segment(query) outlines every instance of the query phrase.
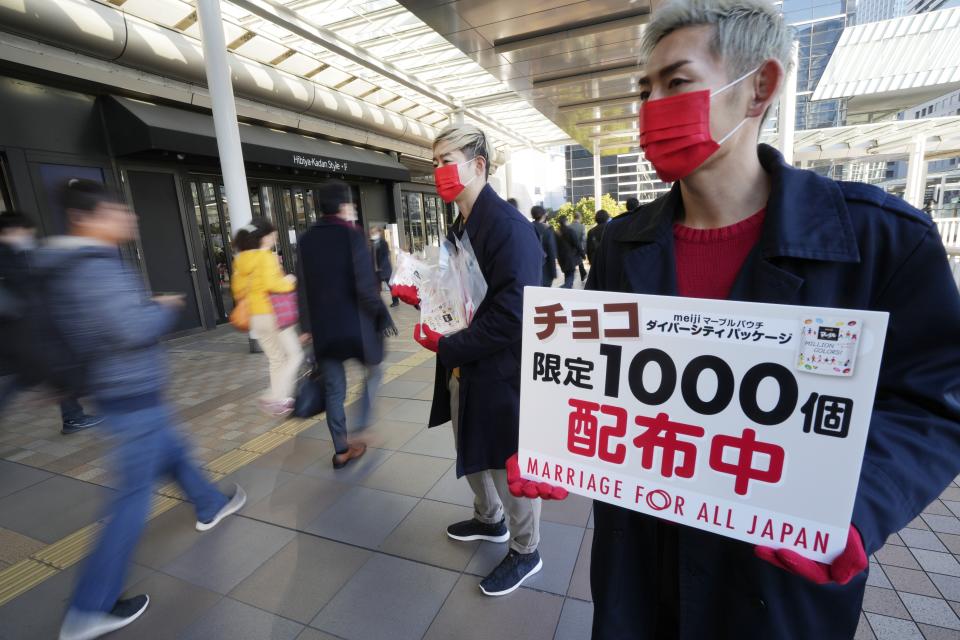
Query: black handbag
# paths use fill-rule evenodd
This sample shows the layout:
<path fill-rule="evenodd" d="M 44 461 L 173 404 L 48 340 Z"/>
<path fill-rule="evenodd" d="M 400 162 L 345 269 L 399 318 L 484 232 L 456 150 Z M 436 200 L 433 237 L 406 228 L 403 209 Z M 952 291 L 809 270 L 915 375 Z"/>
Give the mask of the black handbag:
<path fill-rule="evenodd" d="M 325 378 L 317 367 L 313 367 L 301 380 L 298 388 L 294 406 L 293 415 L 302 418 L 311 418 L 325 411 L 326 392 L 325 385 Z"/>

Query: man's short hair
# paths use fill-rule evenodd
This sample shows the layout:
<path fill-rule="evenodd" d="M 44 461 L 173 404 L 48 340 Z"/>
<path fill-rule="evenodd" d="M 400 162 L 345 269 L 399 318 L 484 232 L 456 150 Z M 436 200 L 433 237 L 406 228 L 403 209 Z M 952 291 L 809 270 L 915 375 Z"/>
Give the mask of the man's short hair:
<path fill-rule="evenodd" d="M 605 210 L 601 209 L 596 214 L 596 222 L 599 224 L 604 224 L 609 221 L 610 217 L 609 213 Z"/>
<path fill-rule="evenodd" d="M 626 200 L 625 205 L 626 209 L 628 212 L 638 208 L 640 205 L 639 199 L 635 197 L 631 197 Z"/>
<path fill-rule="evenodd" d="M 32 230 L 36 228 L 34 221 L 27 215 L 21 212 L 15 211 L 9 211 L 0 214 L 0 235 L 6 232 L 10 229 L 21 229 Z"/>
<path fill-rule="evenodd" d="M 122 202 L 117 195 L 102 184 L 93 180 L 79 179 L 68 179 L 60 188 L 59 197 L 61 206 L 64 211 L 72 211 L 82 213 L 91 213 L 97 210 L 102 204 L 116 204 Z"/>
<path fill-rule="evenodd" d="M 573 219 L 576 221 L 580 221 L 582 220 L 582 216 L 580 212 L 575 212 L 573 215 Z"/>
<path fill-rule="evenodd" d="M 658 8 L 647 25 L 640 43 L 641 60 L 646 61 L 658 43 L 672 32 L 685 27 L 704 26 L 715 27 L 710 49 L 725 65 L 731 79 L 738 77 L 757 67 L 765 60 L 772 58 L 780 61 L 786 71 L 791 67 L 792 36 L 779 11 L 767 0 L 670 0 Z"/>
<path fill-rule="evenodd" d="M 518 202 L 516 198 L 509 197 L 506 201 L 513 207 L 518 209 Z"/>
<path fill-rule="evenodd" d="M 338 214 L 342 205 L 352 203 L 352 193 L 349 185 L 343 181 L 337 180 L 330 180 L 320 185 L 316 190 L 316 196 L 322 215 L 334 215 Z"/>
<path fill-rule="evenodd" d="M 442 144 L 446 143 L 462 151 L 469 161 L 479 156 L 484 158 L 486 176 L 489 177 L 490 164 L 487 137 L 481 129 L 471 124 L 449 125 L 439 133 L 434 142 L 433 147 L 435 149 Z"/>
<path fill-rule="evenodd" d="M 543 206 L 536 205 L 531 208 L 531 216 L 533 220 L 539 221 L 547 214 Z"/>

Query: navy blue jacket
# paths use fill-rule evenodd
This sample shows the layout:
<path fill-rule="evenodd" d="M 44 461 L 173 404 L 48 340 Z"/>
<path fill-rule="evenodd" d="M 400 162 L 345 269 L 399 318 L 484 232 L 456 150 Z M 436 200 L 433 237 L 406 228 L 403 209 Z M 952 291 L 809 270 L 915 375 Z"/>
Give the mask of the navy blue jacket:
<path fill-rule="evenodd" d="M 371 242 L 375 273 L 379 283 L 389 281 L 392 275 L 392 267 L 389 247 L 385 239 L 381 238 L 378 242 Z"/>
<path fill-rule="evenodd" d="M 389 314 L 379 295 L 380 284 L 375 277 L 372 258 L 363 234 L 347 223 L 331 217 L 323 217 L 300 238 L 298 246 L 299 294 L 301 313 L 301 326 L 312 334 L 314 351 L 318 359 L 326 358 L 343 361 L 356 358 L 367 364 L 378 364 L 383 360 L 384 352 L 382 332 L 392 324 Z"/>
<path fill-rule="evenodd" d="M 852 521 L 862 535 L 868 555 L 874 552 L 932 502 L 960 471 L 960 299 L 938 233 L 929 219 L 906 203 L 867 184 L 837 182 L 786 166 L 777 151 L 761 144 L 759 156 L 773 183 L 761 240 L 744 264 L 729 298 L 733 300 L 887 311 L 890 315 L 882 367 Z M 652 638 L 671 604 L 680 623 L 672 636 L 686 640 L 706 638 L 802 640 L 852 639 L 856 629 L 866 581 L 866 571 L 845 586 L 817 586 L 753 557 L 753 546 L 688 527 L 667 525 L 638 513 L 595 501 L 595 528 L 591 571 L 595 640 Z M 668 295 L 677 295 L 672 223 L 683 215 L 681 197 L 677 185 L 668 195 L 610 222 L 586 287 L 590 289 Z"/>
<path fill-rule="evenodd" d="M 557 241 L 556 234 L 550 226 L 541 222 L 533 222 L 534 228 L 541 241 L 542 250 L 544 255 L 543 260 L 542 276 L 544 286 L 552 286 L 552 282 L 557 278 Z"/>
<path fill-rule="evenodd" d="M 520 369 L 524 287 L 541 285 L 543 251 L 534 228 L 516 209 L 502 200 L 488 184 L 480 193 L 465 224 L 465 228 L 488 286 L 488 291 L 468 328 L 440 340 L 435 388 L 429 426 L 442 424 L 450 420 L 449 372 L 460 367 L 459 437 L 457 456 L 457 476 L 492 469 L 504 469 L 507 458 L 517 452 L 519 428 Z M 461 233 L 459 223 L 450 233 Z"/>
<path fill-rule="evenodd" d="M 59 272 L 64 275 L 52 279 L 48 294 L 51 301 L 50 311 L 70 347 L 87 363 L 87 389 L 99 403 L 131 402 L 145 398 L 157 399 L 168 385 L 169 371 L 165 350 L 160 339 L 175 328 L 181 310 L 153 302 L 144 287 L 142 275 L 122 258 L 118 248 L 75 236 L 56 236 L 48 239 L 46 246 L 34 252 L 32 267 L 43 273 Z"/>

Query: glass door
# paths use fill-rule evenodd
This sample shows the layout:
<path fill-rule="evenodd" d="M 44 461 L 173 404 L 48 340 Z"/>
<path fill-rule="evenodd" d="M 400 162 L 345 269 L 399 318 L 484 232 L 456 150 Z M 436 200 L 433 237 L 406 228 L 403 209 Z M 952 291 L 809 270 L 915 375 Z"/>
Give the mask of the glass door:
<path fill-rule="evenodd" d="M 232 262 L 231 244 L 232 236 L 223 186 L 209 181 L 196 180 L 189 182 L 189 186 L 204 262 L 210 294 L 218 324 L 225 322 L 234 305 L 230 289 Z"/>

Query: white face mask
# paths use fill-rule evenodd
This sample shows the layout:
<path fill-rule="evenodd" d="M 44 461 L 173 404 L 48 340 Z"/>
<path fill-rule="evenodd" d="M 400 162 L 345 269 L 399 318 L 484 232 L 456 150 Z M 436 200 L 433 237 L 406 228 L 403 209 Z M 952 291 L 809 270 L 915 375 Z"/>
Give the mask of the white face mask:
<path fill-rule="evenodd" d="M 761 67 L 758 67 L 749 71 L 735 80 L 714 91 L 710 95 L 711 99 L 716 96 L 741 82 L 748 77 L 759 71 Z M 750 118 L 744 118 L 729 132 L 716 142 L 721 145 L 739 130 L 746 122 Z"/>
<path fill-rule="evenodd" d="M 375 242 L 379 242 L 381 239 L 381 235 L 379 234 L 375 234 L 371 236 L 371 240 Z"/>

